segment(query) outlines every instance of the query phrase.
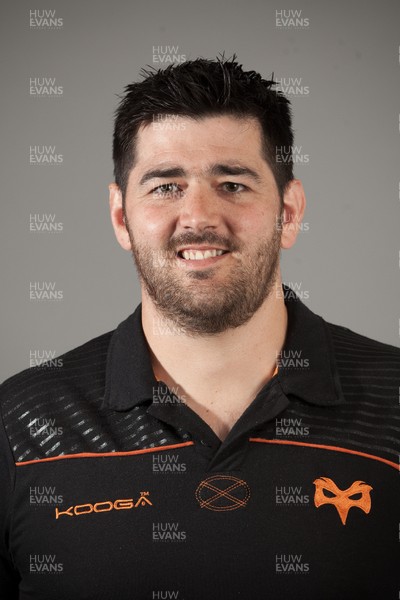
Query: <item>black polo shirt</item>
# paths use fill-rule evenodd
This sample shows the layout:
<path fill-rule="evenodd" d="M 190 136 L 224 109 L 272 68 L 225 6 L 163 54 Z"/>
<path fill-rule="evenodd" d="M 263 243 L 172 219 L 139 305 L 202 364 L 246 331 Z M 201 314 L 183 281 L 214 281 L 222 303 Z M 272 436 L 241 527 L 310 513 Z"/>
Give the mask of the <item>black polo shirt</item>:
<path fill-rule="evenodd" d="M 0 472 L 0 598 L 27 600 L 146 600 L 173 598 L 180 600 L 229 599 L 335 600 L 398 599 L 399 590 L 399 398 L 400 350 L 323 321 L 285 287 L 288 327 L 284 348 L 277 359 L 277 370 L 221 443 L 210 427 L 162 382 L 155 380 L 141 323 L 141 306 L 114 331 L 96 338 L 41 367 L 25 370 L 1 385 Z"/>

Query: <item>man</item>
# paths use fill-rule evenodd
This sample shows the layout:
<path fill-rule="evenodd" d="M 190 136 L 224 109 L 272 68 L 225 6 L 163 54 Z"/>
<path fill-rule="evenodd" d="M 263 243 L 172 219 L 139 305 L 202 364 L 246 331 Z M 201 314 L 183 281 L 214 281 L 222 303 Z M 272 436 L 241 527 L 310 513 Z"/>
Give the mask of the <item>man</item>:
<path fill-rule="evenodd" d="M 293 246 L 306 205 L 301 182 L 293 177 L 289 148 L 293 142 L 289 102 L 256 72 L 245 72 L 234 59 L 196 60 L 155 72 L 144 72 L 144 81 L 128 86 L 116 114 L 114 141 L 115 183 L 110 185 L 110 215 L 119 244 L 133 254 L 142 286 L 142 303 L 119 327 L 61 356 L 63 368 L 27 370 L 9 379 L 2 386 L 1 598 L 76 600 L 177 598 L 181 600 L 278 598 L 284 600 L 398 598 L 398 430 L 399 349 L 369 339 L 314 315 L 281 281 L 279 251 Z M 277 150 L 285 148 L 286 161 Z"/>

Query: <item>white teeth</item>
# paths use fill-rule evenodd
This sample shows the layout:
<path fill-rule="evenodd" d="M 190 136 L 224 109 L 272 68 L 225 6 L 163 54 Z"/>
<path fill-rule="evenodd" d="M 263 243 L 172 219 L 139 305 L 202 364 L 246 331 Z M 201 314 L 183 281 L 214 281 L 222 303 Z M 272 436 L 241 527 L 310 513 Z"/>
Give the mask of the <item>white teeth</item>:
<path fill-rule="evenodd" d="M 202 260 L 207 258 L 219 256 L 225 252 L 222 250 L 213 249 L 211 250 L 201 251 L 197 250 L 193 251 L 194 250 L 186 250 L 182 251 L 182 255 L 184 259 L 189 260 Z"/>

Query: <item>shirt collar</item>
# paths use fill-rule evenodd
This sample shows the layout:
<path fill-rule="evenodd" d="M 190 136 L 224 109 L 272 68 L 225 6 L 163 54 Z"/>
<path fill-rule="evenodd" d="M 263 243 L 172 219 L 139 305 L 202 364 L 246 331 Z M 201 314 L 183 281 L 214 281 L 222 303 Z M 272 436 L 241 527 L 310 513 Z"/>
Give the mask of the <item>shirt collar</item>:
<path fill-rule="evenodd" d="M 288 315 L 287 333 L 283 349 L 278 359 L 278 380 L 284 394 L 289 397 L 294 397 L 314 405 L 327 406 L 345 403 L 334 354 L 333 345 L 327 323 L 304 305 L 294 291 L 284 285 L 283 292 Z M 139 304 L 135 311 L 119 325 L 112 335 L 108 351 L 106 367 L 106 383 L 103 407 L 121 411 L 129 409 L 145 401 L 151 400 L 159 385 L 153 373 L 150 356 L 150 351 L 143 331 L 141 319 L 143 305 Z"/>

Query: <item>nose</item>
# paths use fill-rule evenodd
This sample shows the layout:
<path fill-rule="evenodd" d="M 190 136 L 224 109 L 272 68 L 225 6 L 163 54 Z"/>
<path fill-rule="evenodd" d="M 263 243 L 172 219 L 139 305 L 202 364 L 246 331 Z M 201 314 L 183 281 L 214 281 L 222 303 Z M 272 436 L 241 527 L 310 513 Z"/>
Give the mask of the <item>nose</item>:
<path fill-rule="evenodd" d="M 217 228 L 221 221 L 221 214 L 218 199 L 213 192 L 208 186 L 197 183 L 188 189 L 182 201 L 179 219 L 179 223 L 182 228 L 186 229 L 203 230 L 207 228 Z"/>

